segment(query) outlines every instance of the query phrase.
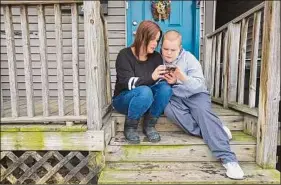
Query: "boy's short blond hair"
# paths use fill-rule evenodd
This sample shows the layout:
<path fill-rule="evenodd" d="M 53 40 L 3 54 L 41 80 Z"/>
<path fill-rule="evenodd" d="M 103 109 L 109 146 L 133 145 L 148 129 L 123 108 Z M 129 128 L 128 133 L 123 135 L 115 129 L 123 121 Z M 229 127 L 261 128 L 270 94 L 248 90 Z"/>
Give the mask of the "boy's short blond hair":
<path fill-rule="evenodd" d="M 174 30 L 171 30 L 167 31 L 164 35 L 164 36 L 162 40 L 162 45 L 165 39 L 166 39 L 170 41 L 172 41 L 179 40 L 179 44 L 181 47 L 182 43 L 182 36 L 178 31 Z"/>

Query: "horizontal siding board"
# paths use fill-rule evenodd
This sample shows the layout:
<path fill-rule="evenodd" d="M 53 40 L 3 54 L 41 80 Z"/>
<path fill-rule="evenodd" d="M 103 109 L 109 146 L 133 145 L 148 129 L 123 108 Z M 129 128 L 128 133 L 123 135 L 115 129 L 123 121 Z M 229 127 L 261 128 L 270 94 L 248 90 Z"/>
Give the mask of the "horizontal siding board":
<path fill-rule="evenodd" d="M 62 26 L 62 31 L 71 31 L 71 27 L 72 27 L 71 23 L 67 24 L 68 23 L 63 23 Z M 55 24 L 46 24 L 46 29 L 47 33 L 49 31 L 54 31 L 55 29 Z M 29 24 L 29 31 L 38 31 L 38 24 Z M 14 30 L 15 31 L 20 31 L 21 29 L 21 24 L 19 23 L 15 23 L 13 24 Z M 80 22 L 78 26 L 80 31 L 84 29 L 84 25 L 81 23 Z M 1 30 L 5 29 L 4 28 L 4 23 L 1 23 L 0 26 L 1 26 Z"/>
<path fill-rule="evenodd" d="M 47 53 L 50 54 L 56 54 L 57 52 L 56 47 L 54 46 L 51 46 L 47 47 Z M 67 53 L 71 54 L 72 52 L 72 47 L 70 46 L 66 47 L 62 47 L 64 55 L 66 53 Z M 31 54 L 38 54 L 39 52 L 39 47 L 35 46 L 31 47 L 30 46 Z M 22 54 L 23 52 L 23 50 L 21 46 L 16 46 L 15 49 L 16 54 Z M 7 52 L 7 48 L 5 46 L 1 46 L 0 49 L 1 50 L 0 53 L 2 54 L 6 54 Z M 117 48 L 115 48 L 112 50 L 115 51 L 113 50 Z M 113 46 L 115 47 L 117 46 Z M 83 50 L 82 48 L 81 50 Z M 80 51 L 80 48 L 79 49 Z"/>
<path fill-rule="evenodd" d="M 120 16 L 107 16 L 106 19 L 108 24 L 123 23 L 125 27 L 125 16 L 123 15 Z"/>
<path fill-rule="evenodd" d="M 109 8 L 108 11 L 108 15 L 112 16 L 119 15 L 125 15 L 125 9 L 122 7 L 118 7 L 116 8 Z"/>
<path fill-rule="evenodd" d="M 48 15 L 50 16 L 54 15 L 54 7 L 52 6 L 44 5 L 45 15 L 48 16 Z M 35 6 L 29 5 L 28 8 L 28 15 L 32 15 L 35 16 L 37 15 L 36 4 Z M 12 6 L 12 14 L 15 15 L 20 15 L 20 10 L 19 6 Z M 63 15 L 72 15 L 69 13 L 63 13 Z M 64 7 L 63 5 L 62 7 Z"/>
<path fill-rule="evenodd" d="M 124 46 L 112 46 L 109 48 L 109 52 L 114 54 L 118 54 L 120 50 L 124 48 Z"/>
<path fill-rule="evenodd" d="M 109 39 L 116 38 L 120 38 L 125 40 L 125 30 L 123 31 L 108 31 L 108 37 Z"/>
<path fill-rule="evenodd" d="M 72 38 L 72 32 L 71 30 L 66 30 L 68 31 L 64 31 L 62 34 L 63 39 L 68 39 Z M 30 31 L 30 38 L 32 39 L 36 39 L 40 38 L 38 36 L 38 31 Z M 54 33 L 54 31 L 48 31 L 50 32 L 46 32 L 46 37 L 47 39 L 51 39 L 55 38 Z M 84 34 L 82 29 L 78 34 L 79 34 L 79 38 L 84 38 Z M 4 33 L 2 32 L 1 31 L 0 36 L 1 38 L 5 39 L 6 37 Z M 18 38 L 22 38 L 20 34 L 17 34 L 13 37 L 16 39 Z M 18 32 L 17 32 L 15 33 L 20 33 Z"/>
<path fill-rule="evenodd" d="M 64 58 L 64 62 L 66 62 L 66 63 L 70 61 L 71 61 L 71 56 L 72 56 L 70 52 L 68 53 L 64 53 L 63 58 Z M 36 63 L 36 62 L 40 61 L 40 57 L 38 53 L 37 54 L 33 54 L 30 56 L 32 56 L 31 58 L 32 62 Z M 48 62 L 52 62 L 56 60 L 56 54 L 50 54 L 49 52 L 48 58 Z M 8 58 L 6 54 L 2 54 L 0 55 L 1 57 L 1 62 L 5 63 L 6 61 L 7 63 L 7 58 Z M 23 62 L 22 53 L 19 53 L 17 57 L 16 58 L 17 62 L 19 62 L 19 64 L 22 60 Z M 85 55 L 83 54 L 79 54 L 79 61 L 83 63 L 84 61 L 84 59 Z M 18 63 L 17 64 L 18 66 Z M 80 63 L 79 64 L 80 66 Z M 2 69 L 2 66 L 1 67 Z"/>
<path fill-rule="evenodd" d="M 123 8 L 125 5 L 125 1 L 109 1 L 108 4 L 108 8 Z"/>
<path fill-rule="evenodd" d="M 29 24 L 37 24 L 38 20 L 37 15 L 28 15 Z M 46 24 L 52 24 L 50 23 L 54 24 L 55 20 L 54 22 L 54 15 L 46 15 L 45 18 Z M 70 24 L 71 23 L 71 19 L 70 15 L 62 15 L 62 23 L 66 23 Z M 13 15 L 13 23 L 21 23 L 20 20 L 20 15 Z M 81 23 L 83 22 L 83 16 L 78 16 L 78 22 Z M 1 19 L 0 22 L 3 23 L 4 23 L 4 20 L 2 20 L 3 16 L 4 15 L 1 15 Z"/>
<path fill-rule="evenodd" d="M 68 75 L 69 76 L 64 76 L 64 79 L 65 83 L 72 83 L 73 79 L 72 76 Z M 11 82 L 9 80 L 9 76 L 1 76 L 1 83 L 7 83 Z M 50 77 L 49 75 L 49 82 L 52 83 L 56 83 L 57 81 L 57 79 L 55 75 L 51 75 Z M 23 76 L 18 75 L 17 78 L 17 82 L 20 83 L 25 83 L 25 81 L 23 77 Z M 84 83 L 86 82 L 85 75 L 79 75 L 79 81 L 80 83 Z M 34 75 L 33 78 L 33 82 L 36 83 L 41 83 L 41 79 Z"/>
<path fill-rule="evenodd" d="M 110 66 L 111 70 L 113 68 L 115 68 L 116 61 L 115 60 L 111 60 L 113 61 L 110 61 Z"/>
<path fill-rule="evenodd" d="M 121 38 L 116 38 L 118 39 L 109 39 L 109 44 L 108 42 L 109 46 L 125 46 L 125 40 Z"/>
<path fill-rule="evenodd" d="M 66 39 L 63 39 L 63 46 L 72 46 L 72 39 L 70 38 Z M 50 40 L 50 37 L 47 41 L 47 46 L 56 46 L 55 39 L 56 38 L 51 38 Z M 39 46 L 39 42 L 38 39 L 36 39 L 32 38 L 31 40 L 30 38 L 30 46 Z M 22 39 L 20 38 L 16 38 L 14 39 L 15 41 L 15 46 L 22 46 Z M 78 42 L 78 43 L 80 47 L 84 47 L 84 38 L 80 38 Z M 6 46 L 5 41 L 5 39 L 3 38 L 1 38 L 1 46 Z"/>
<path fill-rule="evenodd" d="M 32 69 L 32 72 L 34 76 L 41 76 L 41 71 L 37 69 Z M 57 73 L 56 69 L 49 69 L 48 67 L 48 73 L 50 76 L 55 75 L 57 75 Z M 65 76 L 72 76 L 72 69 L 64 69 Z M 9 73 L 8 72 L 6 69 L 1 69 L 1 75 L 6 76 L 8 76 Z M 17 76 L 24 76 L 24 71 L 23 69 L 21 70 L 16 70 L 18 71 Z M 79 72 L 79 74 L 85 74 L 85 69 L 81 69 L 80 67 Z"/>
<path fill-rule="evenodd" d="M 49 92 L 49 96 L 54 98 L 57 97 L 58 93 L 57 90 L 50 90 Z M 65 90 L 65 96 L 68 97 L 72 97 L 73 95 L 73 91 L 72 89 L 70 90 Z M 34 97 L 42 97 L 42 93 L 41 90 L 34 90 Z M 5 99 L 10 96 L 9 91 L 10 90 L 5 90 L 4 92 L 3 90 L 3 95 L 4 99 Z M 19 97 L 25 97 L 26 95 L 26 91 L 24 90 L 20 90 L 18 91 L 19 93 Z M 86 94 L 86 90 L 80 90 L 80 96 L 84 98 Z"/>
<path fill-rule="evenodd" d="M 41 65 L 40 61 L 39 60 L 37 61 L 32 61 L 32 69 L 40 69 Z M 72 69 L 72 61 L 64 61 L 63 65 L 64 69 Z M 48 64 L 48 68 L 51 69 L 55 69 L 56 67 L 56 62 L 55 60 L 51 61 L 49 59 Z M 17 65 L 17 69 L 24 69 L 24 64 L 22 60 L 18 60 L 16 61 Z M 1 64 L 1 69 L 7 69 L 8 67 L 8 62 L 2 60 L 0 64 Z M 79 64 L 79 68 L 85 69 L 85 65 L 84 61 L 81 61 Z"/>
<path fill-rule="evenodd" d="M 119 24 L 117 23 L 113 24 L 108 24 L 107 27 L 108 27 L 108 31 L 124 31 L 125 29 L 125 25 L 122 23 Z"/>
<path fill-rule="evenodd" d="M 53 82 L 49 83 L 49 89 L 52 90 L 56 90 L 57 88 L 57 84 L 56 82 Z M 64 89 L 73 90 L 73 84 L 71 83 L 64 83 Z M 42 89 L 42 84 L 40 83 L 34 83 L 33 88 L 35 89 L 33 90 L 38 90 Z M 23 83 L 18 83 L 18 89 L 21 90 L 25 90 L 25 84 Z M 5 89 L 9 88 L 9 83 L 2 83 L 2 88 Z M 81 89 L 86 89 L 86 84 L 84 83 L 80 83 Z"/>

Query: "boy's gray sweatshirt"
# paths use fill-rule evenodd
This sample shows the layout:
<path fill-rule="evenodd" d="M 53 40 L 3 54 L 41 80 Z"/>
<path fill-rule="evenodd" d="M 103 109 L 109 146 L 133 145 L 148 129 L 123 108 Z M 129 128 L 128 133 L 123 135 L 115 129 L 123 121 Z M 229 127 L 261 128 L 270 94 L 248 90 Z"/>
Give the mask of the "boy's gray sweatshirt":
<path fill-rule="evenodd" d="M 176 60 L 172 62 L 172 65 L 173 64 L 177 66 L 183 71 L 186 76 L 186 80 L 184 81 L 177 80 L 176 84 L 172 86 L 172 89 L 175 96 L 187 98 L 193 95 L 201 92 L 208 93 L 207 88 L 205 83 L 205 79 L 203 75 L 202 68 L 198 60 L 189 52 L 182 49 L 182 50 Z M 168 63 L 164 61 L 164 64 L 171 64 L 171 63 Z"/>

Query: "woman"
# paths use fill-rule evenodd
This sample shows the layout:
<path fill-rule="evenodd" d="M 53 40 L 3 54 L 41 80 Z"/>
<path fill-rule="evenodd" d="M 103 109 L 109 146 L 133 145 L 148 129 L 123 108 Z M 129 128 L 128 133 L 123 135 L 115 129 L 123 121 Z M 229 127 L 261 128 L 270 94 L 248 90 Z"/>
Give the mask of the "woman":
<path fill-rule="evenodd" d="M 119 112 L 126 115 L 124 127 L 124 133 L 125 137 L 129 143 L 140 143 L 140 139 L 137 132 L 138 123 L 140 118 L 144 115 L 143 133 L 145 134 L 150 142 L 158 142 L 161 138 L 155 127 L 157 120 L 163 112 L 170 99 L 172 92 L 170 85 L 165 81 L 159 81 L 165 72 L 165 66 L 162 65 L 163 61 L 161 55 L 155 51 L 161 38 L 162 33 L 160 27 L 155 23 L 151 21 L 142 21 L 139 26 L 136 33 L 134 42 L 130 47 L 122 49 L 119 53 L 116 60 L 116 65 L 117 79 L 112 103 L 114 108 Z"/>

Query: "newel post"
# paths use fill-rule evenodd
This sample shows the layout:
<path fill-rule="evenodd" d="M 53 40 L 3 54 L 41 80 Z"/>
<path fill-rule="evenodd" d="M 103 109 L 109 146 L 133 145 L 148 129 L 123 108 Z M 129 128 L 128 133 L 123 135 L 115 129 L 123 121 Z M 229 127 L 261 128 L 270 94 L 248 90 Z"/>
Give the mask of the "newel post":
<path fill-rule="evenodd" d="M 100 55 L 99 51 L 100 43 L 100 39 L 98 39 L 98 29 L 101 25 L 100 24 L 100 1 L 83 1 L 84 11 L 84 19 L 85 53 L 85 59 L 86 81 L 86 87 L 87 109 L 87 123 L 88 129 L 93 130 L 100 130 L 102 125 L 102 113 L 100 103 L 100 98 L 101 96 L 100 91 L 99 64 Z"/>
<path fill-rule="evenodd" d="M 280 95 L 280 1 L 265 1 L 264 16 L 263 34 L 262 47 L 262 55 L 260 83 L 259 108 L 257 131 L 257 150 L 256 163 L 265 168 L 275 168 L 276 164 L 276 158 L 278 126 L 278 114 Z"/>

